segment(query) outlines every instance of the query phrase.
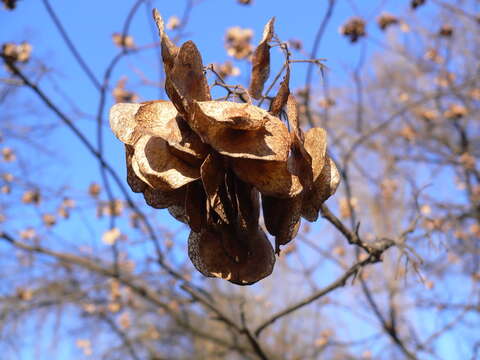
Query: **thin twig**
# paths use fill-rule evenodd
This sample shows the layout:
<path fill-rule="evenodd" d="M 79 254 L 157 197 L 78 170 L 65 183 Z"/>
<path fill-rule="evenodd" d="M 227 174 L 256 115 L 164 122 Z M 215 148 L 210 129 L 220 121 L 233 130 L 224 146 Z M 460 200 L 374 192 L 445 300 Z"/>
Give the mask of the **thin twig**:
<path fill-rule="evenodd" d="M 336 1 L 334 0 L 329 0 L 327 10 L 323 18 L 319 28 L 316 35 L 310 56 L 310 59 L 315 59 L 317 56 L 317 52 L 322 38 L 333 12 Z M 305 89 L 306 93 L 305 98 L 305 103 L 306 115 L 308 122 L 313 128 L 314 126 L 313 118 L 310 109 L 310 90 L 312 79 L 313 73 L 314 63 L 309 63 L 307 70 L 306 78 L 305 83 Z"/>
<path fill-rule="evenodd" d="M 289 314 L 290 314 L 303 307 L 310 304 L 334 290 L 345 285 L 348 279 L 355 274 L 364 266 L 368 264 L 374 263 L 380 261 L 374 255 L 370 255 L 365 259 L 359 262 L 350 267 L 345 273 L 329 285 L 293 305 L 292 305 L 270 317 L 270 318 L 261 324 L 255 331 L 255 336 L 259 336 L 264 329 L 272 324 L 277 320 Z"/>
<path fill-rule="evenodd" d="M 70 39 L 66 31 L 50 4 L 48 0 L 43 0 L 43 3 L 48 13 L 52 19 L 55 25 L 61 36 L 64 40 L 67 46 L 78 63 L 87 76 L 91 81 L 94 86 L 100 91 L 101 87 L 100 83 L 95 76 L 92 71 L 83 59 L 73 43 Z"/>

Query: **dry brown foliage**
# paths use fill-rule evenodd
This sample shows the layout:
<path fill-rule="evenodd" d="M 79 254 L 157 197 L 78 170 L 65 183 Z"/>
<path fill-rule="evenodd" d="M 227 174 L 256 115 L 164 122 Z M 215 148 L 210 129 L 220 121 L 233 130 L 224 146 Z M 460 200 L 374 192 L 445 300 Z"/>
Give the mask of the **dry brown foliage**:
<path fill-rule="evenodd" d="M 189 256 L 196 268 L 206 276 L 223 278 L 240 285 L 251 284 L 271 274 L 275 260 L 273 249 L 259 224 L 259 209 L 261 200 L 267 229 L 275 238 L 275 251 L 280 254 L 280 247 L 293 239 L 297 233 L 302 215 L 308 220 L 317 219 L 320 207 L 325 200 L 334 193 L 339 181 L 338 171 L 326 154 L 326 131 L 319 128 L 310 129 L 305 136 L 299 126 L 295 98 L 289 94 L 287 73 L 269 112 L 251 104 L 226 101 L 212 101 L 203 68 L 201 56 L 194 43 L 190 41 L 177 48 L 163 31 L 163 22 L 159 14 L 154 13 L 161 37 L 166 76 L 166 90 L 172 102 L 156 101 L 138 104 L 117 103 L 110 111 L 110 125 L 116 136 L 126 145 L 128 181 L 133 191 L 143 193 L 148 204 L 156 208 L 168 208 L 193 229 L 189 238 Z M 252 98 L 261 98 L 264 81 L 268 79 L 270 65 L 269 44 L 273 36 L 273 18 L 266 25 L 262 39 L 253 56 L 252 80 L 249 91 Z M 290 131 L 277 116 L 285 105 L 287 109 Z"/>

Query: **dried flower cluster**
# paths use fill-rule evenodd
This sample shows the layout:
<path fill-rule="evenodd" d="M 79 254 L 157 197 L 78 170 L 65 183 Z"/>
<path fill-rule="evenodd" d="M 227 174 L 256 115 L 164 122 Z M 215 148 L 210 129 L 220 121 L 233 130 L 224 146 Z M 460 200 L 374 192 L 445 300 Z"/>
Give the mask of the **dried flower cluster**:
<path fill-rule="evenodd" d="M 16 8 L 17 2 L 19 0 L 2 0 L 2 1 L 4 5 L 5 9 L 10 10 L 14 10 Z"/>
<path fill-rule="evenodd" d="M 123 34 L 119 33 L 115 33 L 113 34 L 112 35 L 112 40 L 114 44 L 118 47 L 131 49 L 135 47 L 134 38 L 130 35 L 128 35 L 124 36 Z"/>
<path fill-rule="evenodd" d="M 166 28 L 170 30 L 174 30 L 178 28 L 181 24 L 181 21 L 177 16 L 173 15 L 168 20 L 167 25 L 166 23 Z"/>
<path fill-rule="evenodd" d="M 359 38 L 366 36 L 365 23 L 366 22 L 362 19 L 357 17 L 354 17 L 347 21 L 340 29 L 340 33 L 345 36 L 349 38 L 350 42 L 354 43 L 358 41 Z"/>
<path fill-rule="evenodd" d="M 278 254 L 280 247 L 294 238 L 299 227 L 301 217 L 316 222 L 321 204 L 334 193 L 339 182 L 339 175 L 334 163 L 326 154 L 326 131 L 320 128 L 312 128 L 304 134 L 298 125 L 296 100 L 289 92 L 289 70 L 267 111 L 251 104 L 212 100 L 200 54 L 193 41 L 188 41 L 179 48 L 173 44 L 165 33 L 162 19 L 156 10 L 154 14 L 159 29 L 163 59 L 166 76 L 165 89 L 170 101 L 153 101 L 137 104 L 121 103 L 113 106 L 110 113 L 110 124 L 113 132 L 126 146 L 127 180 L 132 190 L 143 194 L 147 203 L 154 208 L 167 208 L 175 218 L 187 224 L 191 230 L 188 242 L 188 253 L 195 267 L 205 276 L 223 278 L 240 285 L 251 284 L 267 276 L 272 272 L 275 261 L 274 249 L 259 223 L 260 205 L 263 210 L 265 226 L 269 233 L 275 237 L 275 249 Z M 248 90 L 252 98 L 260 98 L 269 67 L 269 42 L 273 35 L 273 18 L 266 26 L 262 40 L 253 55 L 252 81 Z M 290 131 L 278 117 L 283 108 L 286 108 Z"/>
<path fill-rule="evenodd" d="M 29 190 L 25 192 L 24 193 L 22 197 L 22 202 L 26 204 L 33 204 L 37 205 L 40 204 L 41 200 L 41 195 L 39 191 L 37 190 Z"/>
<path fill-rule="evenodd" d="M 378 25 L 381 29 L 382 30 L 386 30 L 389 26 L 394 25 L 399 23 L 399 22 L 398 18 L 392 15 L 387 13 L 384 13 L 380 15 L 377 20 Z"/>
<path fill-rule="evenodd" d="M 411 5 L 411 8 L 415 10 L 416 8 L 425 4 L 426 0 L 411 0 L 410 7 Z"/>
<path fill-rule="evenodd" d="M 233 27 L 228 29 L 225 39 L 225 46 L 229 55 L 238 59 L 244 59 L 248 57 L 252 54 L 253 48 L 250 42 L 253 36 L 253 31 L 250 29 L 243 29 L 239 27 Z"/>
<path fill-rule="evenodd" d="M 438 64 L 443 64 L 444 62 L 444 58 L 440 55 L 436 49 L 430 48 L 425 52 L 424 57 L 427 60 L 432 61 Z"/>
<path fill-rule="evenodd" d="M 23 63 L 27 62 L 30 58 L 32 47 L 29 43 L 25 42 L 19 44 L 11 43 L 7 43 L 3 44 L 2 49 L 2 54 L 8 61 L 13 62 L 18 62 Z"/>
<path fill-rule="evenodd" d="M 453 28 L 451 25 L 445 24 L 444 26 L 443 24 L 439 31 L 439 36 L 444 37 L 452 37 L 453 33 Z"/>
<path fill-rule="evenodd" d="M 12 162 L 16 160 L 16 156 L 14 151 L 10 148 L 8 147 L 4 147 L 3 149 L 2 147 L 1 153 L 3 161 L 8 162 Z"/>
<path fill-rule="evenodd" d="M 463 105 L 457 104 L 451 104 L 448 108 L 444 113 L 444 116 L 449 119 L 456 119 L 461 118 L 467 115 L 468 115 L 468 111 Z"/>

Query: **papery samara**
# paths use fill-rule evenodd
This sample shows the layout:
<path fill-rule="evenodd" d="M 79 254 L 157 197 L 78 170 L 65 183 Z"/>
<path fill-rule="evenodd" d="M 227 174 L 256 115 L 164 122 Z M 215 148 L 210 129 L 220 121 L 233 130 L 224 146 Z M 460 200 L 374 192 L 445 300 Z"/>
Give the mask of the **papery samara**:
<path fill-rule="evenodd" d="M 159 29 L 163 62 L 166 75 L 165 90 L 171 101 L 151 101 L 137 104 L 121 103 L 114 105 L 110 112 L 110 125 L 117 138 L 125 144 L 128 183 L 134 192 L 143 193 L 146 203 L 155 208 L 167 208 L 172 215 L 189 226 L 188 251 L 192 263 L 204 276 L 224 278 L 233 283 L 243 285 L 251 284 L 271 274 L 275 261 L 275 252 L 294 238 L 298 230 L 301 218 L 316 222 L 321 204 L 336 191 L 339 181 L 339 175 L 335 164 L 326 154 L 326 131 L 320 128 L 311 128 L 304 134 L 299 125 L 296 102 L 289 90 L 289 69 L 268 111 L 249 103 L 212 100 L 200 53 L 192 41 L 187 41 L 179 49 L 166 35 L 161 17 L 155 9 L 154 16 Z M 270 42 L 274 32 L 272 19 L 266 25 L 262 41 L 254 52 L 252 78 L 250 86 L 251 96 L 257 99 L 263 98 L 262 91 L 269 72 Z M 259 222 L 261 206 L 266 230 L 275 237 L 275 250 Z M 285 107 L 288 118 L 289 127 L 278 117 Z"/>

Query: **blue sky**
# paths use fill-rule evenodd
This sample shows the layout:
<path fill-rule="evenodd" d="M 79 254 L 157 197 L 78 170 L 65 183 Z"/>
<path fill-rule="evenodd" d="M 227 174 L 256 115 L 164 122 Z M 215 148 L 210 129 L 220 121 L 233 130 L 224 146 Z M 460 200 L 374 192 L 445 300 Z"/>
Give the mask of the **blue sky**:
<path fill-rule="evenodd" d="M 0 44 L 9 41 L 19 42 L 27 40 L 33 45 L 33 63 L 37 66 L 41 62 L 54 71 L 46 75 L 40 85 L 55 101 L 63 111 L 77 119 L 76 123 L 85 133 L 92 134 L 95 127 L 94 117 L 97 110 L 98 94 L 70 53 L 49 18 L 41 1 L 21 1 L 14 12 L 0 11 Z M 255 1 L 252 6 L 239 5 L 233 0 L 203 0 L 193 9 L 186 31 L 186 39 L 194 40 L 202 53 L 205 64 L 222 62 L 228 59 L 223 42 L 226 29 L 232 26 L 251 27 L 255 33 L 255 43 L 259 40 L 264 25 L 272 15 L 276 17 L 276 33 L 283 39 L 301 39 L 308 54 L 318 27 L 326 9 L 327 1 L 298 1 L 293 4 L 289 1 Z M 56 12 L 78 50 L 100 81 L 107 65 L 119 50 L 111 41 L 112 32 L 122 32 L 124 20 L 132 5 L 131 1 L 79 1 L 75 2 L 52 2 Z M 384 3 L 384 9 L 393 13 L 406 10 L 408 2 L 380 1 L 357 1 L 362 6 L 352 6 L 352 1 L 339 1 L 318 52 L 318 57 L 327 59 L 325 63 L 329 67 L 330 86 L 336 86 L 350 79 L 350 70 L 358 59 L 361 46 L 351 44 L 339 34 L 338 29 L 349 17 L 359 15 L 369 21 L 368 31 L 373 37 L 380 38 L 384 35 L 378 31 L 375 21 L 380 3 Z M 86 154 L 86 150 L 65 131 L 55 132 L 55 145 L 66 150 L 65 161 L 83 165 L 65 168 L 66 173 L 59 174 L 59 180 L 73 181 L 74 185 L 85 185 L 85 174 L 94 175 L 98 167 Z M 127 86 L 134 90 L 138 89 L 140 82 L 138 71 L 153 80 L 158 79 L 158 51 L 152 50 L 124 58 L 116 68 L 112 77 L 112 85 L 125 74 L 130 79 Z M 150 14 L 143 6 L 136 14 L 131 25 L 131 32 L 137 45 L 150 44 L 156 35 Z M 105 132 L 106 152 L 111 163 L 123 165 L 121 146 L 106 127 Z M 159 9 L 166 20 L 172 15 L 183 16 L 185 1 L 154 1 L 153 5 Z M 304 86 L 306 64 L 296 64 L 292 73 L 291 83 L 293 88 Z M 143 86 L 139 92 L 142 101 L 159 98 L 158 89 Z M 74 109 L 65 100 L 65 96 L 76 104 L 87 116 L 77 116 Z M 238 82 L 246 81 L 248 65 L 240 61 L 239 66 L 243 70 Z M 49 112 L 45 110 L 34 122 L 48 122 Z M 27 102 L 32 103 L 32 94 L 25 90 L 22 95 Z M 278 65 L 282 58 L 278 52 L 273 54 L 274 64 Z M 114 102 L 110 95 L 107 100 L 106 110 Z M 320 85 L 318 71 L 313 84 Z M 377 49 L 369 44 L 368 50 L 371 54 Z M 61 97 L 53 85 L 62 89 Z M 300 59 L 305 57 L 297 53 L 293 58 Z M 109 116 L 105 111 L 104 118 Z"/>

